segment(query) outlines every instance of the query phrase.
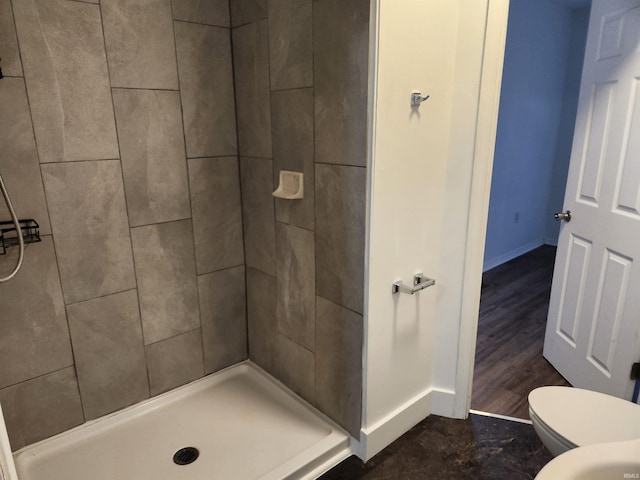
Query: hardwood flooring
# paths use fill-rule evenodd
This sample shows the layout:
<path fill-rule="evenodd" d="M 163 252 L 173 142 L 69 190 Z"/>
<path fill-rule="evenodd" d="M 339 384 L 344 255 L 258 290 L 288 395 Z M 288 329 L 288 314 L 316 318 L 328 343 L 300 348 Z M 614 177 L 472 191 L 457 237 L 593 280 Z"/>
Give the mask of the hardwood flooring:
<path fill-rule="evenodd" d="M 555 254 L 555 247 L 544 246 L 486 272 L 483 276 L 471 409 L 521 418 L 529 420 L 527 396 L 529 392 L 535 388 L 546 385 L 570 385 L 544 358 L 542 352 Z"/>
<path fill-rule="evenodd" d="M 350 457 L 318 479 L 321 480 L 425 480 L 429 479 L 448 480 L 531 480 L 553 456 L 542 444 L 531 425 L 500 419 L 474 415 L 465 420 L 458 420 L 431 415 L 403 435 L 371 459 L 365 464 L 356 457 Z"/>

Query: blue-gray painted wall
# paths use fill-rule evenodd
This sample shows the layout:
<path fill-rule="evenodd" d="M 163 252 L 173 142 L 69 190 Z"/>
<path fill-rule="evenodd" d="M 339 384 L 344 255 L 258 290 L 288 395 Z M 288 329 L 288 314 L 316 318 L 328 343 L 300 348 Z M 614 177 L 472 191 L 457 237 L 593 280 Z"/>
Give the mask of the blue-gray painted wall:
<path fill-rule="evenodd" d="M 553 219 L 553 212 L 561 210 L 571 149 L 588 21 L 588 10 L 582 9 L 574 10 L 549 0 L 511 0 L 492 183 L 484 262 L 486 271 L 545 243 L 556 244 L 559 230 Z"/>

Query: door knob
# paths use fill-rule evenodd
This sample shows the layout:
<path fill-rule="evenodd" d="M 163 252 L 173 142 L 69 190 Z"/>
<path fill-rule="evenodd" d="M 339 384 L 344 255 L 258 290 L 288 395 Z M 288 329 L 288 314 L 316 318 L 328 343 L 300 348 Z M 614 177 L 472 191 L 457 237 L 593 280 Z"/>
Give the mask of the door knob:
<path fill-rule="evenodd" d="M 554 214 L 554 217 L 556 221 L 561 221 L 563 220 L 570 223 L 572 215 L 570 210 L 565 211 L 564 213 L 560 212 Z"/>

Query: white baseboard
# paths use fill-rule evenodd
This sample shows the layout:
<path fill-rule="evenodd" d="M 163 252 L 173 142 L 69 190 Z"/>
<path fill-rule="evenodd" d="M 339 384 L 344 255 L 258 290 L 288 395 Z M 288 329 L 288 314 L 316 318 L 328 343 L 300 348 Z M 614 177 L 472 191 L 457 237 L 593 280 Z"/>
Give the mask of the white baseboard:
<path fill-rule="evenodd" d="M 556 237 L 551 238 L 547 237 L 545 237 L 544 240 L 544 244 L 547 245 L 552 246 L 556 246 L 557 248 L 558 242 L 558 238 Z"/>
<path fill-rule="evenodd" d="M 432 414 L 449 418 L 465 418 L 468 412 L 464 412 L 462 416 L 456 414 L 455 392 L 451 390 L 437 389 L 432 390 Z"/>
<path fill-rule="evenodd" d="M 545 244 L 545 242 L 543 239 L 539 239 L 521 246 L 506 253 L 485 261 L 483 267 L 483 273 L 491 269 L 503 264 L 528 252 Z"/>
<path fill-rule="evenodd" d="M 360 442 L 353 442 L 352 448 L 355 454 L 364 461 L 367 461 L 410 429 L 432 413 L 440 415 L 450 416 L 443 412 L 453 411 L 453 397 L 452 392 L 428 389 L 416 396 L 372 426 L 361 429 L 360 436 Z"/>

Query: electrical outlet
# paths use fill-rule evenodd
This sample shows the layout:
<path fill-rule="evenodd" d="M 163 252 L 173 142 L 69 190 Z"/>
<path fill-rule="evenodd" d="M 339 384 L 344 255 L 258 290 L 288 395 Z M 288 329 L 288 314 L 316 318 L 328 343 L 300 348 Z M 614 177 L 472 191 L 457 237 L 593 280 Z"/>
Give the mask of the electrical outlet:
<path fill-rule="evenodd" d="M 520 215 L 520 213 L 519 212 L 515 212 L 514 215 L 514 223 L 519 223 Z"/>

